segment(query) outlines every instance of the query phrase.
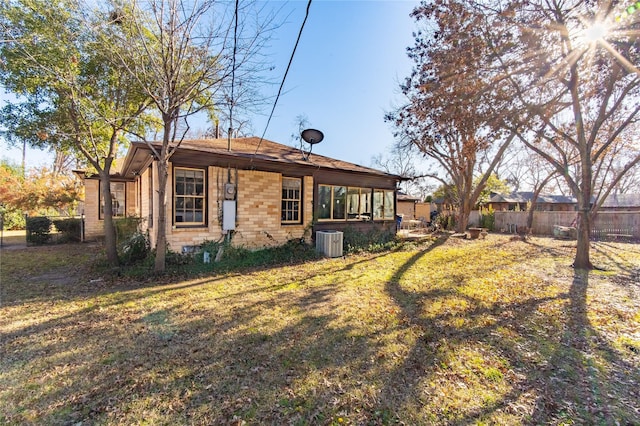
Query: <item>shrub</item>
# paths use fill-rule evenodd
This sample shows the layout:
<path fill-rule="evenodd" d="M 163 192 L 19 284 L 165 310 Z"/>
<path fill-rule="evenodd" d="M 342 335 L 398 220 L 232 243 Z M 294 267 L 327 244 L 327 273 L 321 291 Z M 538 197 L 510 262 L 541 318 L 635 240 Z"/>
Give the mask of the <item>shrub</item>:
<path fill-rule="evenodd" d="M 140 232 L 136 232 L 125 241 L 119 245 L 118 252 L 121 263 L 125 265 L 131 265 L 146 259 L 149 255 L 150 251 L 150 244 L 148 234 L 144 234 Z"/>
<path fill-rule="evenodd" d="M 227 245 L 225 246 L 221 261 L 217 264 L 216 269 L 230 270 L 245 267 L 257 267 L 273 265 L 299 263 L 304 261 L 318 258 L 319 256 L 314 247 L 303 242 L 299 239 L 293 239 L 280 246 L 268 247 L 256 250 L 250 250 L 244 247 L 231 246 Z"/>
<path fill-rule="evenodd" d="M 52 221 L 55 227 L 62 235 L 59 241 L 62 242 L 81 242 L 81 219 L 73 218 L 66 218 L 64 219 L 59 219 Z"/>
<path fill-rule="evenodd" d="M 26 240 L 28 244 L 42 245 L 47 243 L 51 237 L 51 227 L 52 223 L 50 219 L 43 216 L 31 217 L 26 218 Z"/>
<path fill-rule="evenodd" d="M 21 230 L 26 229 L 26 223 L 24 214 L 19 210 L 5 210 L 3 217 L 3 225 L 5 230 Z"/>
<path fill-rule="evenodd" d="M 143 219 L 139 217 L 133 216 L 129 216 L 127 217 L 114 219 L 114 225 L 116 229 L 116 237 L 118 242 L 124 242 L 126 241 L 137 233 L 139 233 L 139 229 Z"/>
<path fill-rule="evenodd" d="M 188 274 L 207 272 L 214 270 L 221 272 L 226 272 L 246 268 L 262 267 L 266 266 L 296 263 L 319 258 L 318 254 L 313 246 L 306 244 L 298 239 L 293 239 L 280 246 L 268 247 L 254 250 L 241 246 L 233 246 L 226 242 L 218 242 L 208 241 L 203 243 L 196 252 L 186 254 L 167 251 L 166 264 L 172 266 L 174 271 L 182 271 Z M 203 255 L 206 250 L 210 255 L 210 262 L 205 265 Z M 218 262 L 214 261 L 220 248 L 223 248 L 222 255 Z"/>
<path fill-rule="evenodd" d="M 444 212 L 439 214 L 436 218 L 436 222 L 440 229 L 445 230 L 449 230 L 453 228 L 454 222 L 453 215 L 449 213 L 444 213 Z"/>
<path fill-rule="evenodd" d="M 205 252 L 209 253 L 209 263 L 213 263 L 216 256 L 219 250 L 223 245 L 222 243 L 214 241 L 204 241 L 200 246 L 197 254 L 195 259 L 197 263 L 204 263 L 204 254 Z"/>
<path fill-rule="evenodd" d="M 377 229 L 373 229 L 367 232 L 361 232 L 352 227 L 346 227 L 343 231 L 343 242 L 345 250 L 348 253 L 363 251 L 377 252 L 386 249 L 395 244 L 395 233 L 385 230 Z"/>
<path fill-rule="evenodd" d="M 490 231 L 493 231 L 495 228 L 495 212 L 491 205 L 488 209 L 481 209 L 480 214 L 480 228 L 486 228 Z"/>
<path fill-rule="evenodd" d="M 165 260 L 166 264 L 170 266 L 189 265 L 194 263 L 194 253 L 183 253 L 177 252 L 167 249 Z"/>
<path fill-rule="evenodd" d="M 451 214 L 447 217 L 447 230 L 451 230 L 455 229 L 456 222 L 455 221 L 455 215 Z"/>

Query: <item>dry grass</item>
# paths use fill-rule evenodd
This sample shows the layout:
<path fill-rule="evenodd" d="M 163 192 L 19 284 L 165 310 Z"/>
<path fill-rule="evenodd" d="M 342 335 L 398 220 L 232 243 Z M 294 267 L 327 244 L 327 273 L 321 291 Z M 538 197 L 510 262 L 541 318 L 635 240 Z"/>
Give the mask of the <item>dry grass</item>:
<path fill-rule="evenodd" d="M 617 243 L 594 243 L 593 259 L 607 270 L 585 274 L 571 270 L 573 243 L 542 239 L 515 242 L 504 236 L 491 235 L 485 240 L 441 239 L 409 250 L 356 256 L 178 282 L 146 282 L 95 281 L 86 265 L 97 249 L 84 245 L 2 251 L 0 326 L 0 424 L 364 424 L 638 424 L 640 392 L 640 245 Z"/>

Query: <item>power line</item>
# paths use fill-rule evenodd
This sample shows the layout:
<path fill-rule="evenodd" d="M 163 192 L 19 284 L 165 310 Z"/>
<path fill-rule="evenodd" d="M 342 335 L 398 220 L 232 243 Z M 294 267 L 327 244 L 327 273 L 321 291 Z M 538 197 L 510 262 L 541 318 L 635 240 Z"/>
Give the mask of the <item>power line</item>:
<path fill-rule="evenodd" d="M 235 5 L 235 12 L 234 14 L 235 18 L 234 35 L 233 56 L 232 58 L 231 93 L 229 111 L 229 118 L 228 141 L 228 151 L 230 151 L 231 143 L 231 136 L 233 124 L 233 115 L 234 97 L 235 75 L 236 62 L 237 48 L 237 39 L 238 17 L 239 0 L 236 0 Z"/>
<path fill-rule="evenodd" d="M 301 37 L 301 35 L 308 17 L 311 4 L 313 0 L 309 0 L 307 5 L 306 10 L 305 16 L 300 28 L 294 47 L 281 83 L 275 100 L 270 114 L 266 123 L 264 131 L 260 139 L 253 156 L 252 155 L 251 162 L 252 162 L 259 149 L 267 130 L 273 115 L 282 90 L 288 73 L 290 68 L 297 48 Z"/>

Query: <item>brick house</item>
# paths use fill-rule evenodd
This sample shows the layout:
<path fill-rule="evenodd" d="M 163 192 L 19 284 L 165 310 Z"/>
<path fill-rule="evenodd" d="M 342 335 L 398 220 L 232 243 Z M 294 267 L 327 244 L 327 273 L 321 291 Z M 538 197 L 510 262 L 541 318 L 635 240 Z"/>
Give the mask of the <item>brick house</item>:
<path fill-rule="evenodd" d="M 253 248 L 281 244 L 290 239 L 314 237 L 316 231 L 343 230 L 348 227 L 363 232 L 375 229 L 395 232 L 396 190 L 400 177 L 373 169 L 315 154 L 306 157 L 299 149 L 255 137 L 231 139 L 208 139 L 183 141 L 170 160 L 167 188 L 167 240 L 172 250 L 179 250 L 208 241 L 217 241 L 230 232 L 232 244 Z M 136 216 L 143 218 L 143 230 L 149 230 L 153 242 L 159 204 L 157 193 L 157 164 L 147 143 L 133 142 L 117 173 L 112 176 L 113 209 L 115 217 Z M 85 238 L 99 238 L 103 233 L 102 202 L 100 194 L 100 180 L 96 177 L 85 177 Z"/>

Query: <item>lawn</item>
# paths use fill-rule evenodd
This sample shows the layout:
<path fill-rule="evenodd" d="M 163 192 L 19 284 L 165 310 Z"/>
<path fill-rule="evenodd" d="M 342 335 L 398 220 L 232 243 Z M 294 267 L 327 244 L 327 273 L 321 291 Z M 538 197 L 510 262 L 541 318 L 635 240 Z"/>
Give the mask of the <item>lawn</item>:
<path fill-rule="evenodd" d="M 576 243 L 542 238 L 524 241 L 491 234 L 484 240 L 463 240 L 444 237 L 395 251 L 361 255 L 181 280 L 173 279 L 135 281 L 125 278 L 101 277 L 92 266 L 100 248 L 84 244 L 1 251 L 0 328 L 0 424 L 355 424 L 465 424 L 640 424 L 640 246 L 627 243 L 593 243 L 592 258 L 603 269 L 586 274 L 570 268 Z"/>

